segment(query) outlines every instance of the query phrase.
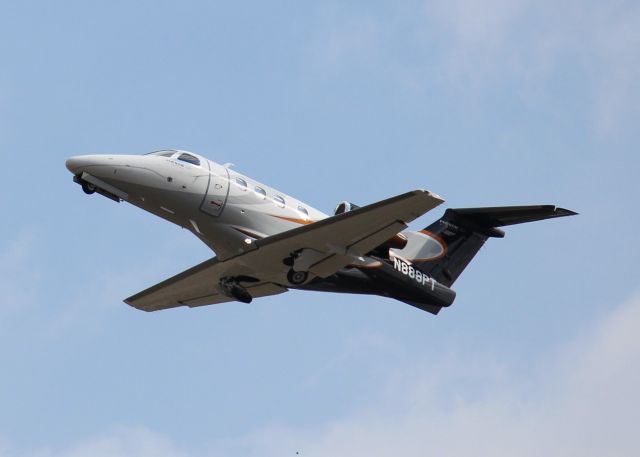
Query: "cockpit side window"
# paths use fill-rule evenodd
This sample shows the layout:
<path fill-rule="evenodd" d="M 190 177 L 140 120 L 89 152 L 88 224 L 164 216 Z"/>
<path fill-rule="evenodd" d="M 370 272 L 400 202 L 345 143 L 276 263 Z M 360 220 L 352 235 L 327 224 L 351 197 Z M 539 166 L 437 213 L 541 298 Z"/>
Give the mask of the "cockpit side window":
<path fill-rule="evenodd" d="M 179 162 L 180 161 L 186 162 L 197 166 L 200 166 L 200 160 L 196 157 L 190 154 L 184 153 L 182 153 L 178 158 Z"/>

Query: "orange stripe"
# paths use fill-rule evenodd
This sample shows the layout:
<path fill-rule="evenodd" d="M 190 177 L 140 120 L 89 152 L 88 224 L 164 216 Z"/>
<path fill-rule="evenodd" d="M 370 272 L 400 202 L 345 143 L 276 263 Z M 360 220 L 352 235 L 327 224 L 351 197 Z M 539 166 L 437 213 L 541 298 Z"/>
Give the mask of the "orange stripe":
<path fill-rule="evenodd" d="M 347 267 L 359 269 L 372 269 L 379 268 L 382 266 L 382 262 L 378 261 L 375 261 L 375 262 L 371 264 L 360 265 L 348 264 Z"/>
<path fill-rule="evenodd" d="M 287 221 L 300 224 L 302 225 L 306 225 L 310 224 L 316 221 L 311 220 L 308 220 L 297 218 L 288 217 L 275 215 L 270 216 L 274 217 Z"/>

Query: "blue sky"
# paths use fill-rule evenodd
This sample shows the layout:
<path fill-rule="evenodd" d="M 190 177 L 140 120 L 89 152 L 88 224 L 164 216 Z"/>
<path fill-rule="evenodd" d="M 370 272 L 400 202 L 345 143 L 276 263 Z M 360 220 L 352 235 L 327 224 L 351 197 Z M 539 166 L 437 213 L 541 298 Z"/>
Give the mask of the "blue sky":
<path fill-rule="evenodd" d="M 640 371 L 639 220 L 640 8 L 636 2 L 489 0 L 382 2 L 118 2 L 0 2 L 0 148 L 5 172 L 0 183 L 0 202 L 5 218 L 0 231 L 0 457 L 161 456 L 404 455 L 638 455 L 635 426 L 640 420 Z M 443 196 L 450 207 L 551 203 L 577 210 L 581 216 L 509 228 L 505 240 L 490 240 L 456 284 L 457 302 L 437 317 L 382 298 L 294 292 L 253 302 L 147 314 L 128 307 L 120 300 L 213 255 L 189 233 L 130 206 L 83 194 L 63 165 L 68 156 L 86 153 L 142 153 L 161 148 L 191 149 L 329 212 L 341 199 L 364 204 L 422 186 Z M 420 229 L 442 214 L 436 209 L 413 224 Z"/>

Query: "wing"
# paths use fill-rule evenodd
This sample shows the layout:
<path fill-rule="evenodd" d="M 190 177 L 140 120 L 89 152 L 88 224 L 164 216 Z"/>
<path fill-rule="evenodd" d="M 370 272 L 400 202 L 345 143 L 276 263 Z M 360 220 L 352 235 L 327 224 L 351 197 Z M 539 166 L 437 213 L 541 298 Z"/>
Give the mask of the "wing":
<path fill-rule="evenodd" d="M 218 287 L 221 278 L 225 276 L 226 266 L 214 257 L 181 273 L 124 300 L 128 304 L 138 309 L 146 311 L 154 311 L 182 306 L 194 307 L 229 302 L 235 300 L 222 294 Z M 266 282 L 254 282 L 246 285 L 247 291 L 255 298 L 282 293 L 289 290 L 281 286 Z"/>
<path fill-rule="evenodd" d="M 304 252 L 307 256 L 296 270 L 308 270 L 319 277 L 327 277 L 371 251 L 407 227 L 407 223 L 413 220 L 445 201 L 440 197 L 425 190 L 415 190 L 307 225 L 271 236 L 255 243 L 260 254 L 253 261 L 262 268 L 267 268 L 275 262 L 282 264 L 282 260 L 296 253 Z"/>
<path fill-rule="evenodd" d="M 303 226 L 254 242 L 245 252 L 222 261 L 211 259 L 125 300 L 127 304 L 143 310 L 150 311 L 180 306 L 197 306 L 234 301 L 221 293 L 218 285 L 223 277 L 237 277 L 253 298 L 285 292 L 291 262 L 297 271 L 308 271 L 315 276 L 327 277 L 349 264 L 362 261 L 361 257 L 406 228 L 406 224 L 442 203 L 442 198 L 425 190 L 417 190 L 407 193 Z"/>

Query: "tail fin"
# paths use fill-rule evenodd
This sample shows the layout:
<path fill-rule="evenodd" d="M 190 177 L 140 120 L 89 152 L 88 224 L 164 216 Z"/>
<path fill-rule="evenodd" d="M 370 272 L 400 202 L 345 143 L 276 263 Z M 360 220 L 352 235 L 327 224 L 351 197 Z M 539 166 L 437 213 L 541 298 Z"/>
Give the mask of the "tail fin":
<path fill-rule="evenodd" d="M 539 205 L 537 206 L 522 206 L 454 209 L 447 209 L 442 218 L 416 234 L 422 238 L 419 243 L 410 243 L 404 250 L 395 253 L 409 259 L 416 266 L 444 285 L 451 286 L 474 257 L 489 237 L 504 238 L 504 233 L 498 227 L 578 214 L 572 211 L 550 205 Z"/>

